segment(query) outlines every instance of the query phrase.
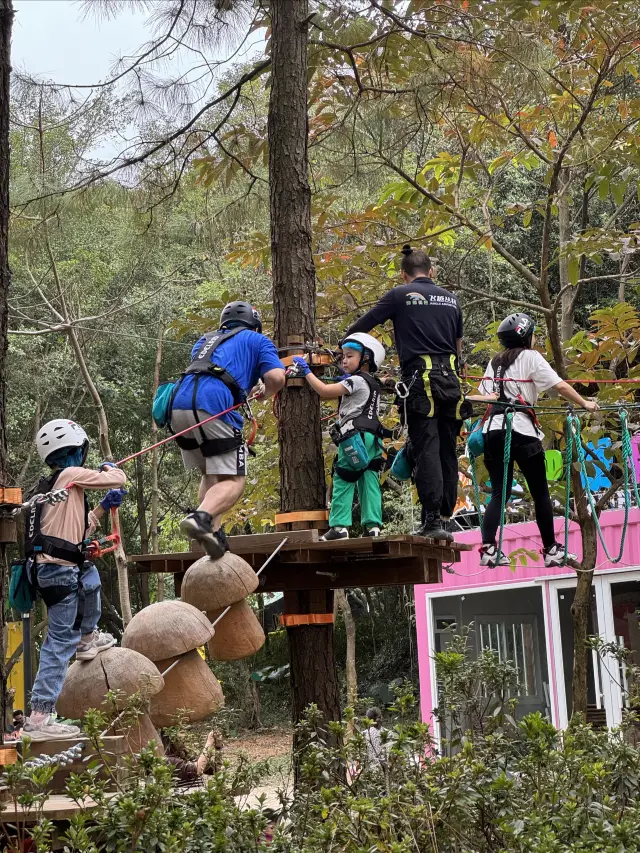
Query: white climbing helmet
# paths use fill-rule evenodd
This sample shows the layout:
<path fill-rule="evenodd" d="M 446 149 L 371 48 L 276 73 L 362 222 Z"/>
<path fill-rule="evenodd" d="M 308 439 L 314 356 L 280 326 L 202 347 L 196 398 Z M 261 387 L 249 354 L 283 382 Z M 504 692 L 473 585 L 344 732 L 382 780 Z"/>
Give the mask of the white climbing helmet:
<path fill-rule="evenodd" d="M 384 361 L 386 354 L 385 349 L 379 341 L 369 334 L 363 333 L 352 333 L 341 344 L 342 347 L 348 347 L 349 342 L 352 341 L 359 343 L 369 355 L 373 362 L 371 365 L 371 371 L 374 372 L 378 370 Z"/>
<path fill-rule="evenodd" d="M 55 419 L 45 424 L 36 435 L 36 448 L 41 459 L 45 462 L 51 453 L 63 448 L 75 448 L 88 447 L 89 439 L 84 429 L 72 420 L 64 419 Z"/>

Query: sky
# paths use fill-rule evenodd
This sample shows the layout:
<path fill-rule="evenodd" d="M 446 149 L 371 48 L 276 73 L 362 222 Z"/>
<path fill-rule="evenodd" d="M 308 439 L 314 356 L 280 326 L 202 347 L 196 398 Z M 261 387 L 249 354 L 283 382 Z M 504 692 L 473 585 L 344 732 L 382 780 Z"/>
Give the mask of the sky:
<path fill-rule="evenodd" d="M 115 19 L 107 20 L 92 14 L 83 15 L 81 4 L 75 0 L 14 0 L 15 16 L 13 31 L 12 60 L 14 68 L 24 70 L 33 75 L 43 76 L 61 83 L 88 84 L 105 79 L 119 55 L 131 54 L 151 36 L 145 25 L 147 14 L 143 9 L 122 11 Z"/>

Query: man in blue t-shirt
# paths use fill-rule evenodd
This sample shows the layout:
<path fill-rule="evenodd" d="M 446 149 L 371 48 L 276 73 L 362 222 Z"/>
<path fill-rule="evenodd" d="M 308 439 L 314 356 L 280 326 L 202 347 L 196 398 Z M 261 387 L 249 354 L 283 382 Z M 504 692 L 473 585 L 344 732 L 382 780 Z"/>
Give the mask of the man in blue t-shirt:
<path fill-rule="evenodd" d="M 264 386 L 259 393 L 262 398 L 276 394 L 285 385 L 285 370 L 273 342 L 263 335 L 260 314 L 248 302 L 237 301 L 227 304 L 221 314 L 219 331 L 202 336 L 192 350 L 192 361 L 182 379 L 172 402 L 171 429 L 177 433 L 233 406 L 248 396 L 261 379 Z M 232 508 L 241 496 L 245 486 L 247 449 L 242 436 L 242 417 L 236 409 L 178 439 L 186 469 L 198 469 L 203 474 L 199 491 L 200 506 L 179 524 L 182 532 L 200 541 L 208 555 L 216 560 L 229 548 L 220 525 L 222 514 Z"/>

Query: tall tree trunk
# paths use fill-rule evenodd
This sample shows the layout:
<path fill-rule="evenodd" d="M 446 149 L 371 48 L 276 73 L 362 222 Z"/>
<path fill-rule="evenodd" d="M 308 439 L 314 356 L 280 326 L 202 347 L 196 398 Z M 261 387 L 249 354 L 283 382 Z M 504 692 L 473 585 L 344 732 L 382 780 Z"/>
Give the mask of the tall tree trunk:
<path fill-rule="evenodd" d="M 74 328 L 70 325 L 67 331 L 79 368 L 96 409 L 98 417 L 100 448 L 106 460 L 113 460 L 113 455 L 110 445 L 108 423 L 105 409 L 99 392 L 90 374 L 84 353 L 80 344 Z M 122 540 L 114 551 L 118 580 L 118 588 L 122 617 L 125 627 L 132 618 L 127 561 Z M 114 528 L 113 532 L 121 533 L 118 509 L 111 516 Z"/>
<path fill-rule="evenodd" d="M 348 706 L 355 709 L 358 697 L 358 690 L 356 664 L 356 625 L 353 615 L 345 590 L 342 589 L 335 592 L 338 607 L 341 611 L 345 626 L 347 646 L 346 647 L 346 670 L 347 702 Z M 353 721 L 350 725 L 350 734 L 353 730 Z"/>
<path fill-rule="evenodd" d="M 569 286 L 569 267 L 567 255 L 562 253 L 570 241 L 571 231 L 569 197 L 570 180 L 568 170 L 563 170 L 560 177 L 557 202 L 558 211 L 559 246 L 561 253 L 559 260 L 559 281 L 560 287 L 563 292 L 561 298 L 561 334 L 563 343 L 567 341 L 573 336 L 574 314 L 574 288 Z"/>
<path fill-rule="evenodd" d="M 289 336 L 312 342 L 315 337 L 316 311 L 315 271 L 313 262 L 310 203 L 311 195 L 308 177 L 307 54 L 308 0 L 273 0 L 270 6 L 272 30 L 272 72 L 268 122 L 271 237 L 276 338 L 280 346 L 287 346 Z M 280 395 L 278 428 L 280 453 L 280 502 L 282 511 L 325 508 L 325 477 L 322 447 L 319 397 L 306 385 L 283 390 Z M 327 720 L 339 719 L 340 701 L 335 664 L 333 626 L 289 627 L 293 721 L 298 722 L 309 704 L 316 703 Z M 308 594 L 298 596 L 302 613 L 309 607 Z M 326 601 L 330 613 L 332 608 L 329 594 Z"/>
<path fill-rule="evenodd" d="M 149 536 L 146 517 L 146 511 L 144 497 L 144 473 L 142 457 L 138 456 L 135 461 L 136 465 L 136 497 L 141 549 L 141 553 L 146 554 L 149 552 Z M 141 604 L 144 608 L 150 604 L 149 589 L 149 577 L 147 573 L 139 574 L 140 582 Z M 142 449 L 140 440 L 138 443 L 138 449 Z"/>
<path fill-rule="evenodd" d="M 589 609 L 591 605 L 592 580 L 597 558 L 597 534 L 594 521 L 589 509 L 579 473 L 574 470 L 572 474 L 572 489 L 576 499 L 576 509 L 581 532 L 583 554 L 581 564 L 581 570 L 577 574 L 577 584 L 571 610 L 573 626 L 574 650 L 572 685 L 572 715 L 576 713 L 586 714 L 588 699 L 588 659 L 589 653 L 587 647 Z"/>
<path fill-rule="evenodd" d="M 151 552 L 155 554 L 159 553 L 158 519 L 159 501 L 158 473 L 159 459 L 158 448 L 154 448 L 151 453 Z M 153 398 L 159 386 L 161 365 L 163 353 L 164 330 L 161 325 L 158 332 L 158 337 L 154 373 Z M 164 574 L 158 574 L 156 600 L 160 601 L 164 600 Z M 156 444 L 158 437 L 158 427 L 152 418 L 151 423 L 152 444 Z"/>
<path fill-rule="evenodd" d="M 8 346 L 8 303 L 11 278 L 9 263 L 8 235 L 10 210 L 9 189 L 9 167 L 10 149 L 9 140 L 10 106 L 11 42 L 11 34 L 14 14 L 12 0 L 0 0 L 0 484 L 7 483 L 6 386 L 6 373 Z M 5 643 L 6 597 L 8 582 L 8 572 L 6 544 L 2 543 L 0 557 L 0 720 L 5 720 L 7 677 L 5 663 L 6 647 Z"/>

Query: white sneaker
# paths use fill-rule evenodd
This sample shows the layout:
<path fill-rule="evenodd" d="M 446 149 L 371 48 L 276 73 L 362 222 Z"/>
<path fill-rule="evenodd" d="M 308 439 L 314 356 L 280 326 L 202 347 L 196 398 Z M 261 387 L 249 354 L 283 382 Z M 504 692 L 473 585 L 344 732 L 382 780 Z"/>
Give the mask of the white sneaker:
<path fill-rule="evenodd" d="M 348 528 L 344 527 L 331 527 L 324 536 L 320 537 L 320 541 L 332 541 L 349 538 L 349 532 Z"/>
<path fill-rule="evenodd" d="M 548 548 L 543 549 L 545 567 L 561 567 L 566 565 L 568 559 L 577 560 L 577 555 L 570 553 L 566 553 L 563 545 L 556 543 Z"/>
<path fill-rule="evenodd" d="M 380 537 L 381 533 L 381 528 L 377 526 L 374 526 L 367 529 L 364 534 L 367 537 Z"/>
<path fill-rule="evenodd" d="M 33 741 L 40 741 L 69 739 L 74 738 L 80 735 L 80 728 L 77 726 L 59 723 L 55 722 L 53 715 L 50 715 L 41 722 L 36 724 L 31 722 L 31 718 L 27 718 L 23 730 L 23 736 L 28 737 Z"/>
<path fill-rule="evenodd" d="M 89 642 L 81 642 L 78 646 L 76 652 L 76 660 L 82 661 L 91 660 L 98 654 L 116 645 L 117 641 L 111 634 L 95 630 Z"/>
<path fill-rule="evenodd" d="M 481 556 L 480 565 L 493 568 L 497 566 L 505 566 L 510 565 L 510 559 L 502 552 L 499 553 L 496 545 L 485 544 L 481 546 L 480 551 Z"/>

